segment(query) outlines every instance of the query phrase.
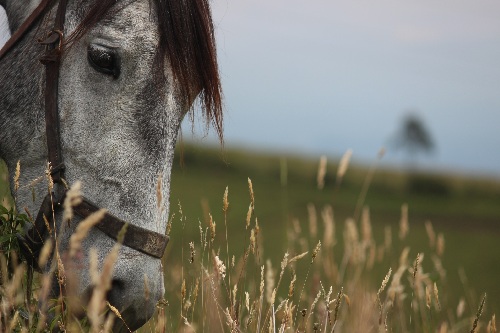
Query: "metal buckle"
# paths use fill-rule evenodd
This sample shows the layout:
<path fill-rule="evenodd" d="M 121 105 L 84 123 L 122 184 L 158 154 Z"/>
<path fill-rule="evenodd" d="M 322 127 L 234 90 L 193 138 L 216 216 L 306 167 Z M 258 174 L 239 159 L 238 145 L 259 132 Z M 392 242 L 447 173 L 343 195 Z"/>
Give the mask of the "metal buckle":
<path fill-rule="evenodd" d="M 39 39 L 38 42 L 43 45 L 44 45 L 48 48 L 49 46 L 53 45 L 57 42 L 58 42 L 57 51 L 61 51 L 64 37 L 64 33 L 61 31 L 56 29 L 47 33 L 46 37 L 43 39 Z"/>

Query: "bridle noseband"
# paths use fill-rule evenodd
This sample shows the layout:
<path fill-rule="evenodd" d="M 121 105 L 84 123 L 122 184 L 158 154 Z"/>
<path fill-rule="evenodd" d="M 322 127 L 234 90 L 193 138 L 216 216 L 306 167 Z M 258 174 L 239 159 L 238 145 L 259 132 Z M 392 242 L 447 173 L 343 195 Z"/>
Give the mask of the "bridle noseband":
<path fill-rule="evenodd" d="M 38 258 L 46 237 L 49 232 L 45 220 L 53 223 L 53 212 L 61 210 L 67 190 L 67 186 L 64 180 L 65 167 L 62 154 L 58 108 L 58 84 L 60 64 L 64 39 L 64 22 L 68 0 L 60 0 L 57 11 L 53 29 L 39 43 L 46 46 L 46 50 L 40 60 L 45 66 L 46 77 L 45 100 L 45 116 L 48 158 L 50 165 L 50 173 L 56 188 L 54 192 L 47 194 L 42 203 L 33 225 L 24 236 L 19 236 L 19 243 L 22 251 L 29 265 L 38 270 Z M 161 259 L 169 240 L 168 236 L 142 228 L 133 224 L 129 224 L 107 212 L 104 217 L 96 226 L 100 230 L 109 237 L 116 241 L 122 228 L 127 224 L 127 229 L 123 241 L 124 245 L 155 258 Z M 9 52 L 34 24 L 48 9 L 54 0 L 43 0 L 40 4 L 8 41 L 0 51 L 0 60 Z M 83 219 L 100 209 L 83 196 L 81 203 L 72 208 L 74 213 Z"/>

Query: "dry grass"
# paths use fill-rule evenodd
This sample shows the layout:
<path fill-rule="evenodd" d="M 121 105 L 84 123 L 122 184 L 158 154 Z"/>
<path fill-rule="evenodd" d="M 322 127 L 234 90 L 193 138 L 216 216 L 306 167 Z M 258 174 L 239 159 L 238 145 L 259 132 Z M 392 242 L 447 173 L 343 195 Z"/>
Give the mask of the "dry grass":
<path fill-rule="evenodd" d="M 362 188 L 356 211 L 338 228 L 331 204 L 318 208 L 312 203 L 303 208 L 310 214 L 306 225 L 295 219 L 289 230 L 283 230 L 288 236 L 288 244 L 279 262 L 274 262 L 276 255 L 266 256 L 262 242 L 265 229 L 259 226 L 255 208 L 258 197 L 254 192 L 252 181 L 248 178 L 249 198 L 231 198 L 231 202 L 247 200 L 249 209 L 241 213 L 240 232 L 246 235 L 244 244 L 232 244 L 232 236 L 228 231 L 227 211 L 231 209 L 229 188 L 222 194 L 222 210 L 224 218 L 225 236 L 220 243 L 216 235 L 216 224 L 207 205 L 203 222 L 199 222 L 199 235 L 185 235 L 185 247 L 189 255 L 177 266 L 169 265 L 166 278 L 169 291 L 158 304 L 156 316 L 140 331 L 145 332 L 420 332 L 496 332 L 495 315 L 482 316 L 486 310 L 486 296 L 481 301 L 464 298 L 459 304 L 450 304 L 446 295 L 446 275 L 441 262 L 445 244 L 443 234 L 436 232 L 430 222 L 426 224 L 429 243 L 412 250 L 403 244 L 401 248 L 394 246 L 393 233 L 390 227 L 385 228 L 382 240 L 373 235 L 369 209 L 364 204 L 367 188 Z M 122 320 L 119 311 L 107 302 L 105 297 L 120 247 L 119 242 L 108 255 L 100 272 L 97 268 L 96 253 L 92 251 L 90 272 L 96 287 L 87 304 L 82 305 L 72 292 L 76 277 L 69 273 L 56 246 L 55 257 L 49 261 L 51 242 L 42 251 L 41 264 L 50 263 L 50 272 L 36 277 L 34 286 L 27 286 L 26 266 L 19 261 L 17 254 L 1 254 L 1 283 L 0 332 L 34 332 L 47 331 L 55 327 L 72 332 L 88 331 L 97 332 L 109 332 L 114 320 Z M 71 240 L 71 257 L 81 250 L 80 245 L 89 230 L 103 216 L 101 212 L 81 223 Z M 399 243 L 411 236 L 407 204 L 401 208 Z M 50 282 L 54 273 L 67 293 L 54 300 L 47 299 Z M 181 228 L 185 220 L 180 203 L 178 212 L 171 214 L 168 228 Z M 71 206 L 78 201 L 78 192 L 76 188 L 66 206 L 65 217 L 71 219 Z M 375 170 L 373 166 L 364 182 L 368 187 Z M 387 272 L 384 278 L 377 281 L 378 271 Z M 26 297 L 26 288 L 33 288 L 30 298 Z M 51 322 L 47 322 L 49 311 L 55 313 Z M 83 319 L 75 319 L 82 317 L 81 308 L 87 309 Z M 347 156 L 342 168 L 347 168 L 348 160 Z M 341 178 L 347 170 L 340 170 Z M 322 223 L 318 223 L 318 209 Z M 318 180 L 323 179 L 325 174 L 320 174 Z M 145 278 L 145 291 L 148 284 Z"/>
<path fill-rule="evenodd" d="M 451 311 L 456 305 L 448 304 L 446 295 L 440 294 L 438 287 L 446 285 L 446 275 L 440 261 L 444 250 L 444 238 L 443 234 L 436 235 L 431 224 L 427 224 L 429 242 L 416 252 L 413 262 L 409 263 L 410 248 L 405 246 L 400 253 L 394 253 L 392 231 L 386 227 L 383 239 L 377 241 L 372 233 L 369 210 L 363 207 L 360 220 L 352 218 L 345 221 L 343 251 L 335 238 L 335 222 L 331 206 L 327 205 L 322 209 L 321 217 L 323 221 L 322 240 L 317 239 L 318 230 L 316 208 L 314 204 L 308 204 L 309 221 L 307 229 L 295 220 L 291 230 L 284 230 L 289 236 L 288 250 L 284 252 L 281 262 L 278 266 L 256 249 L 265 230 L 249 223 L 255 212 L 252 208 L 259 197 L 250 197 L 250 210 L 242 214 L 240 232 L 248 234 L 248 242 L 241 254 L 228 252 L 231 235 L 218 245 L 209 234 L 213 223 L 206 227 L 200 226 L 200 242 L 193 242 L 201 255 L 183 267 L 186 276 L 192 277 L 182 282 L 183 289 L 190 289 L 201 280 L 204 296 L 196 305 L 184 308 L 179 315 L 175 310 L 175 292 L 167 295 L 170 304 L 161 308 L 161 314 L 168 317 L 154 320 L 175 323 L 165 327 L 166 331 L 193 332 L 440 332 L 461 332 L 468 329 L 474 332 L 496 330 L 493 316 L 488 322 L 480 322 L 480 312 L 456 315 Z M 411 236 L 408 215 L 408 204 L 401 208 L 401 217 L 399 235 L 402 241 Z M 383 268 L 388 272 L 377 288 L 373 280 L 374 271 L 387 263 L 386 257 L 399 257 L 399 261 Z M 220 248 L 225 248 L 228 256 L 225 260 L 219 257 L 210 265 L 214 251 L 220 254 Z M 335 261 L 334 251 L 343 252 L 340 261 Z M 237 263 L 223 266 L 223 261 Z M 226 189 L 224 203 L 229 200 Z M 228 207 L 225 203 L 222 211 L 227 212 Z M 484 299 L 480 304 L 481 312 L 484 306 Z"/>

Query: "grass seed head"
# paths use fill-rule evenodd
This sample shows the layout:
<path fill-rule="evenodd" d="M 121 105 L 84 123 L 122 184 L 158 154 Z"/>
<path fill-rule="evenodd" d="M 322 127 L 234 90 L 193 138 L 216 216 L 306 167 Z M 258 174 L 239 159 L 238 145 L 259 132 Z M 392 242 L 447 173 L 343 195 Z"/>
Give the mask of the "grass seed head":
<path fill-rule="evenodd" d="M 274 305 L 276 297 L 276 288 L 274 288 L 271 294 L 271 299 L 270 297 L 269 303 L 272 305 Z"/>
<path fill-rule="evenodd" d="M 387 225 L 384 229 L 384 244 L 385 250 L 387 253 L 390 252 L 392 245 L 392 230 L 391 226 Z"/>
<path fill-rule="evenodd" d="M 390 285 L 388 289 L 387 294 L 392 303 L 396 300 L 396 296 L 401 297 L 403 294 L 404 289 L 404 285 L 402 284 L 401 283 L 401 279 L 403 275 L 406 271 L 407 270 L 407 266 L 405 264 L 404 266 L 400 266 L 394 274 Z"/>
<path fill-rule="evenodd" d="M 389 268 L 389 270 L 382 282 L 380 287 L 377 293 L 378 298 L 383 291 L 384 291 L 389 281 L 390 277 L 392 273 L 392 268 Z"/>
<path fill-rule="evenodd" d="M 98 261 L 98 256 L 97 251 L 95 248 L 91 248 L 89 252 L 89 271 L 91 279 L 93 285 L 97 285 L 99 282 Z"/>
<path fill-rule="evenodd" d="M 495 314 L 493 314 L 491 319 L 488 324 L 487 331 L 489 333 L 497 333 L 496 323 Z"/>
<path fill-rule="evenodd" d="M 245 292 L 245 306 L 248 312 L 250 313 L 250 297 L 248 292 Z"/>
<path fill-rule="evenodd" d="M 426 304 L 427 308 L 430 309 L 431 307 L 431 303 L 432 299 L 431 298 L 431 294 L 429 286 L 426 285 L 425 288 Z"/>
<path fill-rule="evenodd" d="M 181 289 L 181 302 L 184 302 L 186 295 L 187 291 L 186 287 L 186 283 L 185 279 L 182 280 Z"/>
<path fill-rule="evenodd" d="M 292 274 L 292 278 L 289 287 L 288 298 L 291 299 L 292 299 L 294 294 L 295 289 L 296 275 L 294 271 Z"/>
<path fill-rule="evenodd" d="M 234 328 L 235 324 L 235 322 L 231 315 L 230 311 L 228 307 L 226 307 L 224 311 L 224 313 L 226 317 L 227 324 L 232 332 Z"/>
<path fill-rule="evenodd" d="M 418 270 L 418 268 L 420 260 L 420 253 L 417 253 L 416 259 L 414 263 L 413 270 L 413 281 L 415 281 L 417 272 Z"/>
<path fill-rule="evenodd" d="M 163 179 L 162 174 L 159 174 L 157 181 L 156 191 L 157 205 L 158 210 L 160 210 L 163 205 L 163 201 L 162 188 Z"/>
<path fill-rule="evenodd" d="M 81 189 L 81 181 L 76 181 L 70 188 L 66 193 L 66 195 L 63 206 L 64 207 L 63 218 L 64 221 L 69 223 L 73 217 L 73 207 L 77 206 L 82 202 Z"/>
<path fill-rule="evenodd" d="M 102 220 L 107 212 L 106 209 L 100 209 L 90 215 L 77 225 L 76 232 L 71 235 L 70 240 L 70 256 L 74 257 L 77 252 L 81 249 L 81 245 L 83 241 L 87 236 L 90 229 Z"/>
<path fill-rule="evenodd" d="M 10 331 L 13 331 L 17 325 L 18 326 L 20 324 L 19 321 L 19 311 L 15 311 L 14 315 L 11 320 L 9 326 Z"/>
<path fill-rule="evenodd" d="M 228 187 L 227 185 L 223 196 L 223 212 L 226 214 L 229 206 L 228 195 Z"/>
<path fill-rule="evenodd" d="M 221 278 L 224 279 L 226 275 L 226 267 L 223 262 L 218 258 L 220 257 L 216 255 L 214 258 L 216 271 Z"/>
<path fill-rule="evenodd" d="M 399 265 L 400 267 L 405 266 L 407 266 L 408 262 L 408 256 L 410 251 L 410 247 L 405 247 L 401 253 L 399 260 Z"/>
<path fill-rule="evenodd" d="M 21 285 L 23 281 L 24 274 L 26 273 L 26 267 L 23 263 L 23 265 L 19 265 L 15 267 L 14 272 L 12 277 L 9 282 L 7 275 L 5 278 L 6 285 L 2 286 L 3 291 L 2 296 L 6 295 L 7 302 L 2 298 L 3 306 L 8 307 L 10 302 L 10 306 L 14 306 L 18 304 L 15 300 L 15 296 L 21 291 Z"/>
<path fill-rule="evenodd" d="M 370 244 L 372 241 L 373 236 L 372 235 L 372 229 L 370 217 L 370 213 L 369 208 L 365 206 L 362 211 L 361 228 L 362 239 L 365 244 Z"/>
<path fill-rule="evenodd" d="M 351 218 L 348 218 L 345 223 L 344 235 L 345 241 L 345 246 L 351 246 L 351 247 L 359 242 L 359 236 L 358 231 L 355 220 Z"/>
<path fill-rule="evenodd" d="M 346 302 L 346 303 L 350 308 L 351 304 L 351 301 L 349 296 L 345 294 L 343 294 L 343 297 Z"/>
<path fill-rule="evenodd" d="M 52 165 L 51 167 L 50 162 L 47 162 L 47 166 L 45 172 L 45 173 L 47 180 L 48 192 L 51 193 L 53 189 L 54 185 L 53 179 L 51 175 Z"/>
<path fill-rule="evenodd" d="M 20 162 L 18 159 L 16 166 L 15 172 L 13 180 L 14 184 L 14 192 L 17 192 L 19 188 L 20 169 Z"/>
<path fill-rule="evenodd" d="M 106 303 L 106 304 L 110 310 L 111 310 L 114 315 L 114 316 L 118 317 L 122 321 L 129 332 L 132 332 L 126 323 L 121 314 L 119 310 L 108 302 L 107 300 Z M 107 320 L 104 325 L 106 326 Z"/>
<path fill-rule="evenodd" d="M 324 181 L 326 175 L 327 169 L 327 157 L 324 155 L 320 157 L 319 166 L 318 164 L 317 181 L 317 186 L 319 190 L 323 189 L 325 184 Z"/>
<path fill-rule="evenodd" d="M 190 329 L 191 330 L 187 332 L 197 332 L 194 329 L 194 328 L 187 318 L 185 316 L 181 316 L 181 318 L 183 322 L 183 323 L 186 327 Z M 184 330 L 183 331 L 184 333 Z"/>
<path fill-rule="evenodd" d="M 335 244 L 335 227 L 334 214 L 333 209 L 331 205 L 326 205 L 323 209 L 321 213 L 322 218 L 324 227 L 323 234 L 324 234 L 323 238 L 323 242 L 326 249 L 331 249 Z"/>
<path fill-rule="evenodd" d="M 236 304 L 237 294 L 238 289 L 238 285 L 236 284 L 235 284 L 232 291 L 233 300 L 233 304 Z"/>
<path fill-rule="evenodd" d="M 407 204 L 403 204 L 401 208 L 400 228 L 399 233 L 399 238 L 403 240 L 404 239 L 405 239 L 409 232 L 408 210 L 408 206 Z"/>
<path fill-rule="evenodd" d="M 198 297 L 199 289 L 199 283 L 200 281 L 198 277 L 196 280 L 196 282 L 195 287 L 193 293 L 193 299 L 195 303 L 197 298 Z"/>
<path fill-rule="evenodd" d="M 213 242 L 215 238 L 216 232 L 216 224 L 214 220 L 213 219 L 212 214 L 209 213 L 209 223 L 211 239 L 211 242 Z"/>
<path fill-rule="evenodd" d="M 318 242 L 314 250 L 313 251 L 311 259 L 311 263 L 313 263 L 316 257 L 320 251 L 321 247 L 321 241 L 318 241 Z"/>
<path fill-rule="evenodd" d="M 283 259 L 281 263 L 281 270 L 284 271 L 284 270 L 288 264 L 289 261 L 288 260 L 289 253 L 287 252 L 286 252 Z"/>
<path fill-rule="evenodd" d="M 264 265 L 262 265 L 261 268 L 261 279 L 260 286 L 259 291 L 260 289 L 260 293 L 262 296 L 264 289 Z"/>
<path fill-rule="evenodd" d="M 317 294 L 310 307 L 309 313 L 307 318 L 306 321 L 307 322 L 311 316 L 322 293 L 320 289 Z"/>
<path fill-rule="evenodd" d="M 246 228 L 247 230 L 250 225 L 251 219 L 251 218 L 253 210 L 252 204 L 250 202 L 249 207 L 247 212 L 246 221 Z"/>
<path fill-rule="evenodd" d="M 465 311 L 466 306 L 466 302 L 464 298 L 462 297 L 459 301 L 458 305 L 457 306 L 456 312 L 457 318 L 461 318 Z"/>
<path fill-rule="evenodd" d="M 383 324 L 382 323 L 383 315 L 383 309 L 384 307 L 380 296 L 386 287 L 388 283 L 392 272 L 392 268 L 389 268 L 389 270 L 382 282 L 380 287 L 376 295 L 376 297 L 379 309 L 379 325 Z"/>
<path fill-rule="evenodd" d="M 449 323 L 445 322 L 444 323 L 443 322 L 439 328 L 439 331 L 437 332 L 442 333 L 447 333 L 448 331 L 448 324 Z"/>
<path fill-rule="evenodd" d="M 438 309 L 440 312 L 441 308 L 441 307 L 439 299 L 439 295 L 437 286 L 436 282 L 434 282 L 433 289 L 434 298 Z"/>
<path fill-rule="evenodd" d="M 470 332 L 470 333 L 474 333 L 476 330 L 479 320 L 479 319 L 482 314 L 484 306 L 486 299 L 486 294 L 484 294 L 484 295 L 477 311 L 476 316 L 474 320 L 472 328 Z"/>
<path fill-rule="evenodd" d="M 111 314 L 106 317 L 106 318 L 103 329 L 103 333 L 111 333 L 115 318 L 116 318 L 115 315 L 111 315 Z"/>
<path fill-rule="evenodd" d="M 48 219 L 45 215 L 44 213 L 43 216 L 43 220 L 45 225 L 47 229 L 50 234 L 52 233 L 52 229 L 51 227 Z"/>
<path fill-rule="evenodd" d="M 52 253 L 52 244 L 53 246 L 52 238 L 51 240 L 50 238 L 46 240 L 43 247 L 42 248 L 38 261 L 39 267 L 44 267 L 48 261 L 49 258 Z"/>
<path fill-rule="evenodd" d="M 304 252 L 292 258 L 287 262 L 291 263 L 297 261 L 305 257 L 308 253 L 308 251 L 307 251 L 305 252 Z"/>
<path fill-rule="evenodd" d="M 190 242 L 189 244 L 190 254 L 190 258 L 189 262 L 192 263 L 194 262 L 195 255 L 195 251 L 194 242 Z"/>
<path fill-rule="evenodd" d="M 443 255 L 445 247 L 445 242 L 444 235 L 441 233 L 439 233 L 437 238 L 436 249 L 436 253 L 440 258 Z"/>
<path fill-rule="evenodd" d="M 58 280 L 60 285 L 65 285 L 66 281 L 66 277 L 65 268 L 60 256 L 58 252 L 56 250 L 57 264 L 57 272 Z"/>
<path fill-rule="evenodd" d="M 113 247 L 110 252 L 105 258 L 103 264 L 100 283 L 107 292 L 111 287 L 111 282 L 115 265 L 118 258 L 119 251 L 121 247 L 121 243 L 116 243 Z"/>
<path fill-rule="evenodd" d="M 251 199 L 252 209 L 255 210 L 255 198 L 254 193 L 253 186 L 252 182 L 250 178 L 248 178 L 248 184 L 250 196 Z"/>
<path fill-rule="evenodd" d="M 250 238 L 250 248 L 253 254 L 254 253 L 255 255 L 256 241 L 255 234 L 255 230 L 253 229 L 251 229 Z"/>
<path fill-rule="evenodd" d="M 101 315 L 106 305 L 106 294 L 111 286 L 112 271 L 109 266 L 114 263 L 114 247 L 105 259 L 101 273 L 98 270 L 98 256 L 96 248 L 91 248 L 89 253 L 90 261 L 89 270 L 93 285 L 92 294 L 87 309 L 87 315 L 91 324 L 91 332 L 99 332 L 102 324 L 103 318 Z"/>
<path fill-rule="evenodd" d="M 266 261 L 266 299 L 268 303 L 272 304 L 272 296 L 275 284 L 275 277 L 274 272 L 271 261 L 272 260 L 268 259 Z"/>
<path fill-rule="evenodd" d="M 112 305 L 108 302 L 106 302 L 106 304 L 116 317 L 121 318 L 119 319 L 123 319 L 121 314 L 117 308 Z"/>
<path fill-rule="evenodd" d="M 166 233 L 164 234 L 169 235 L 171 230 L 173 221 L 175 216 L 175 211 L 171 216 L 168 222 L 167 221 Z"/>
<path fill-rule="evenodd" d="M 338 317 L 340 307 L 342 300 L 344 297 L 343 287 L 341 287 L 336 299 L 337 300 L 335 305 L 334 314 L 334 322 L 333 320 L 334 325 L 336 324 Z"/>
<path fill-rule="evenodd" d="M 348 149 L 344 154 L 341 159 L 339 163 L 339 166 L 337 172 L 337 182 L 340 182 L 344 176 L 348 168 L 349 164 L 352 154 L 353 153 L 351 149 Z"/>
<path fill-rule="evenodd" d="M 317 217 L 316 208 L 314 204 L 310 203 L 308 203 L 307 208 L 308 212 L 309 228 L 309 233 L 312 239 L 316 239 L 317 233 Z"/>
<path fill-rule="evenodd" d="M 433 228 L 431 221 L 426 221 L 425 224 L 426 233 L 427 233 L 429 240 L 429 245 L 432 250 L 435 246 L 436 240 L 436 235 Z"/>

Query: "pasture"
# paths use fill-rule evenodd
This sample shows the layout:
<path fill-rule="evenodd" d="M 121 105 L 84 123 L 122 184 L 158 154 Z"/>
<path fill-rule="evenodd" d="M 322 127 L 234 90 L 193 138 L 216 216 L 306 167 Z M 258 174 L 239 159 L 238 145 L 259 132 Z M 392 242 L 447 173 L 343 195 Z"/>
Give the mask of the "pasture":
<path fill-rule="evenodd" d="M 310 256 L 318 240 L 329 242 L 319 256 L 325 268 L 298 262 L 292 271 L 303 285 L 299 299 L 314 307 L 314 297 L 319 288 L 334 286 L 333 295 L 337 295 L 339 287 L 345 287 L 351 303 L 346 313 L 368 301 L 355 293 L 357 289 L 377 290 L 390 266 L 395 273 L 405 251 L 410 268 L 418 254 L 427 279 L 439 285 L 441 310 L 435 314 L 416 311 L 407 304 L 400 321 L 410 325 L 412 313 L 421 315 L 420 324 L 413 323 L 413 331 L 435 331 L 443 318 L 453 323 L 454 331 L 469 329 L 483 294 L 487 293 L 483 331 L 492 314 L 500 311 L 500 268 L 498 257 L 500 253 L 500 204 L 500 182 L 494 179 L 468 178 L 450 174 L 410 173 L 364 165 L 349 165 L 341 183 L 337 183 L 336 175 L 339 162 L 335 159 L 328 160 L 323 190 L 317 188 L 318 160 L 295 156 L 230 149 L 203 147 L 186 144 L 177 149 L 172 177 L 172 189 L 170 201 L 171 237 L 165 258 L 166 318 L 167 332 L 183 329 L 179 315 L 183 315 L 196 327 L 206 328 L 214 314 L 207 314 L 203 299 L 189 309 L 194 286 L 204 274 L 190 262 L 201 263 L 210 266 L 210 254 L 202 245 L 209 232 L 210 214 L 218 228 L 211 251 L 220 255 L 233 279 L 239 279 L 237 272 L 242 266 L 246 269 L 243 286 L 257 293 L 260 269 L 270 259 L 277 273 L 285 251 L 292 257 L 307 250 Z M 366 255 L 356 267 L 345 255 L 351 240 L 346 220 L 354 216 L 359 240 L 369 237 L 374 242 L 362 252 Z M 260 229 L 256 259 L 242 259 L 249 244 L 250 229 L 245 227 L 250 201 L 248 178 L 251 179 L 255 199 L 251 225 L 257 217 Z M 409 233 L 401 238 L 402 207 L 406 203 L 408 208 Z M 323 221 L 322 213 L 330 205 L 333 210 L 333 232 Z M 210 295 L 231 301 L 232 283 L 219 290 L 227 295 Z M 361 329 L 351 323 L 357 320 L 347 314 L 343 318 L 346 329 Z M 6 194 L 5 173 L 1 170 L 0 194 Z M 282 289 L 287 289 L 292 279 L 288 272 L 283 276 Z M 227 187 L 228 210 L 223 211 L 223 197 Z M 154 331 L 154 324 L 149 323 L 141 332 Z M 336 263 L 335 269 L 327 268 L 325 262 Z M 398 312 L 393 310 L 389 324 L 394 321 Z M 411 282 L 409 278 L 406 297 L 410 297 Z M 304 327 L 313 328 L 314 319 Z M 465 314 L 457 314 L 461 305 Z M 235 265 L 230 263 L 233 256 L 237 259 Z M 405 331 L 401 326 L 393 331 Z M 244 297 L 239 289 L 241 303 Z M 224 306 L 217 311 L 223 313 Z M 330 240 L 324 238 L 328 233 Z"/>
<path fill-rule="evenodd" d="M 172 228 L 172 239 L 168 250 L 177 251 L 180 233 L 184 231 L 184 237 L 198 237 L 198 220 L 203 220 L 202 200 L 206 200 L 216 221 L 222 222 L 221 199 L 227 185 L 231 207 L 228 214 L 229 246 L 235 251 L 246 235 L 239 234 L 248 209 L 248 195 L 247 176 L 252 179 L 256 200 L 256 215 L 263 230 L 264 258 L 272 257 L 278 263 L 287 248 L 287 230 L 292 227 L 292 219 L 298 219 L 303 233 L 307 237 L 309 220 L 307 207 L 310 202 L 315 205 L 319 221 L 322 207 L 328 204 L 333 206 L 338 244 L 333 249 L 339 256 L 343 247 L 343 231 L 346 218 L 352 217 L 369 168 L 365 165 L 350 165 L 340 186 L 336 189 L 335 182 L 338 160 L 328 160 L 324 190 L 318 190 L 316 181 L 319 159 L 305 159 L 298 156 L 281 156 L 275 153 L 264 153 L 241 150 L 226 150 L 223 155 L 220 149 L 186 145 L 183 149 L 183 161 L 182 166 L 177 153 L 172 178 L 171 212 L 175 212 L 179 201 L 187 220 L 184 228 Z M 410 245 L 412 258 L 420 251 L 428 254 L 424 264 L 431 265 L 428 237 L 425 226 L 425 221 L 430 221 L 436 233 L 443 233 L 445 240 L 443 259 L 451 299 L 455 305 L 462 296 L 471 293 L 478 298 L 485 291 L 488 295 L 488 307 L 496 312 L 500 312 L 500 201 L 500 183 L 499 179 L 469 178 L 452 174 L 409 174 L 398 170 L 376 169 L 363 205 L 369 207 L 374 236 L 376 243 L 383 243 L 385 226 L 389 226 L 392 230 L 395 260 L 403 246 L 398 237 L 398 233 L 402 204 L 408 204 L 410 232 L 404 243 Z M 280 173 L 282 157 L 286 159 L 288 177 L 286 187 L 281 184 Z M 374 273 L 374 283 L 379 283 L 387 271 L 385 266 Z M 463 269 L 469 284 L 464 286 L 459 274 Z M 167 261 L 175 261 L 176 256 L 169 255 Z M 322 229 L 322 223 L 318 221 L 318 228 Z"/>

